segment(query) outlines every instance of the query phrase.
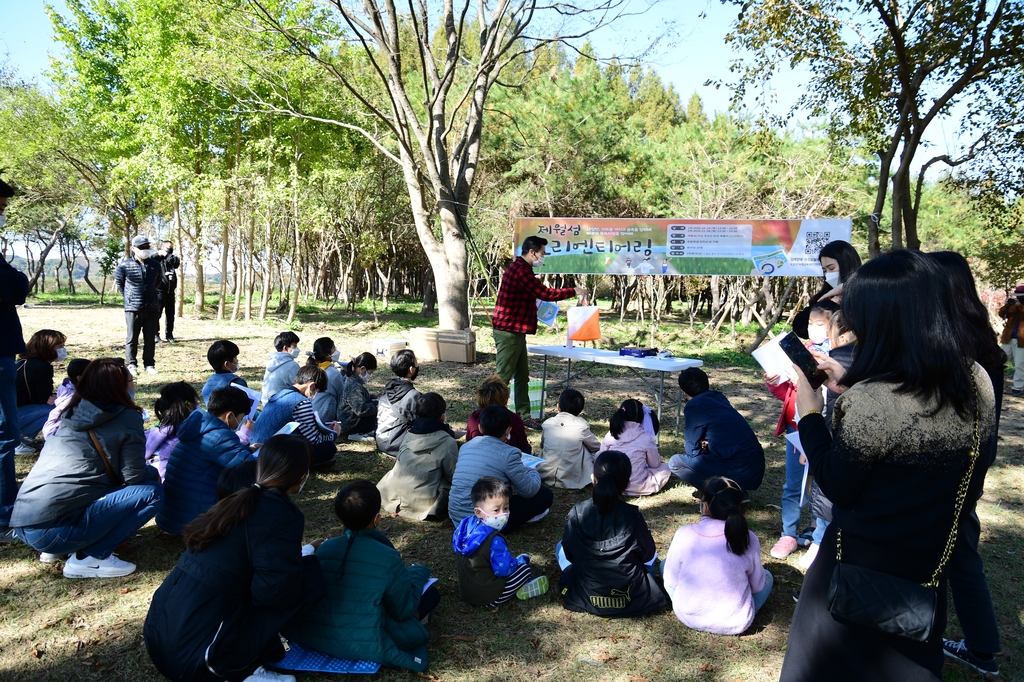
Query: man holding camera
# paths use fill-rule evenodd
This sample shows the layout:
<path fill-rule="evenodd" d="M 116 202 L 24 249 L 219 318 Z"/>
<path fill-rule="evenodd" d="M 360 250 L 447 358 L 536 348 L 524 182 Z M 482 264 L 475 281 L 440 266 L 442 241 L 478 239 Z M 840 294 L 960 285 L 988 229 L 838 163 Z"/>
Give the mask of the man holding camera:
<path fill-rule="evenodd" d="M 1024 284 L 1016 287 L 1012 295 L 1008 296 L 1006 301 L 997 313 L 1006 321 L 1000 339 L 1004 351 L 1014 364 L 1014 373 L 1011 394 L 1016 397 L 1021 397 L 1024 389 Z"/>
<path fill-rule="evenodd" d="M 161 245 L 154 258 L 161 266 L 163 270 L 163 279 L 159 288 L 160 294 L 160 310 L 158 314 L 155 342 L 160 344 L 159 319 L 161 312 L 165 319 L 163 340 L 169 343 L 176 343 L 173 332 L 174 328 L 177 278 L 176 271 L 180 264 L 180 259 L 173 251 L 173 243 L 167 239 Z"/>

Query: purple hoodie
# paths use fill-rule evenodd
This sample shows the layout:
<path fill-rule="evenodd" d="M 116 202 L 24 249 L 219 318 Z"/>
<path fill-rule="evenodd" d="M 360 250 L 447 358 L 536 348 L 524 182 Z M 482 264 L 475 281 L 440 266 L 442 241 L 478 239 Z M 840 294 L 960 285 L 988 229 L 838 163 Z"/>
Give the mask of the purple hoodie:
<path fill-rule="evenodd" d="M 61 414 L 73 397 L 75 393 L 75 387 L 69 378 L 65 378 L 58 388 L 54 405 L 42 429 L 42 433 L 44 440 L 55 434 L 59 428 Z"/>
<path fill-rule="evenodd" d="M 169 425 L 167 426 L 157 426 L 146 431 L 146 458 L 149 463 L 156 467 L 160 475 L 161 483 L 165 479 L 167 462 L 171 453 L 178 444 L 177 427 Z M 244 425 L 235 432 L 242 444 L 248 446 L 250 442 L 251 430 Z"/>

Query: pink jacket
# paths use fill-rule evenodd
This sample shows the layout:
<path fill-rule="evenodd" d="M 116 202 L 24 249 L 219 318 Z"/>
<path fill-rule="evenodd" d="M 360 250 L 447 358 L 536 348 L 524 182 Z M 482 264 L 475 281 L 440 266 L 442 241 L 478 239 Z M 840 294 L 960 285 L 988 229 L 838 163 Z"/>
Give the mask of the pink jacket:
<path fill-rule="evenodd" d="M 625 427 L 618 439 L 614 438 L 610 432 L 605 436 L 595 457 L 608 450 L 616 450 L 626 453 L 632 464 L 632 473 L 630 483 L 625 492 L 626 495 L 640 496 L 653 494 L 659 492 L 669 480 L 671 474 L 668 464 L 662 461 L 656 444 L 640 423 L 627 421 Z"/>
<path fill-rule="evenodd" d="M 664 584 L 671 589 L 675 616 L 687 627 L 715 634 L 732 635 L 743 633 L 752 623 L 755 613 L 752 595 L 764 589 L 765 575 L 760 558 L 760 544 L 753 532 L 749 533 L 750 544 L 744 555 L 735 555 L 728 547 L 724 535 L 725 521 L 702 517 L 699 523 L 680 527 L 675 534 L 663 566 Z"/>

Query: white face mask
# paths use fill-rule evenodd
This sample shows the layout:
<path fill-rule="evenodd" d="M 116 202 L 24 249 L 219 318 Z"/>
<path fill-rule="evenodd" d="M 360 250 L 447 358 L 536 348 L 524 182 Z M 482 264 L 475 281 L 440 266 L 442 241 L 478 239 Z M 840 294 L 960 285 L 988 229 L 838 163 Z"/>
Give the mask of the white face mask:
<path fill-rule="evenodd" d="M 822 327 L 809 328 L 809 338 L 814 344 L 819 344 L 828 339 L 827 329 Z"/>
<path fill-rule="evenodd" d="M 0 228 L 1 228 L 5 225 L 6 219 L 6 215 L 0 214 Z"/>
<path fill-rule="evenodd" d="M 545 256 L 542 255 L 537 258 L 533 266 L 538 268 L 543 267 L 545 259 Z"/>
<path fill-rule="evenodd" d="M 509 513 L 506 513 L 492 516 L 487 514 L 481 510 L 484 516 L 481 520 L 484 525 L 499 531 L 503 529 L 507 523 L 509 518 Z"/>
<path fill-rule="evenodd" d="M 838 287 L 841 283 L 841 273 L 837 272 L 826 272 L 824 276 L 827 283 L 833 288 Z"/>
<path fill-rule="evenodd" d="M 298 358 L 301 352 L 301 350 L 297 345 L 291 352 L 291 356 L 294 358 Z"/>
<path fill-rule="evenodd" d="M 152 250 L 148 249 L 136 249 L 136 253 L 139 259 L 144 260 L 148 259 L 152 255 Z"/>
<path fill-rule="evenodd" d="M 340 351 L 336 350 L 331 354 L 331 360 L 334 362 L 338 362 L 340 358 Z"/>
<path fill-rule="evenodd" d="M 56 359 L 57 362 L 62 362 L 66 359 L 68 355 L 65 347 L 60 347 L 56 349 L 57 356 Z"/>

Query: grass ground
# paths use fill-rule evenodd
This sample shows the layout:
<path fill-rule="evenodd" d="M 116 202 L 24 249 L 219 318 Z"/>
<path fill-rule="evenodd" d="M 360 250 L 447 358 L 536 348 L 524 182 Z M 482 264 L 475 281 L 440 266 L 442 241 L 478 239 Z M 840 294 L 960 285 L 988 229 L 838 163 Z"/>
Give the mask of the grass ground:
<path fill-rule="evenodd" d="M 747 633 L 738 637 L 714 636 L 686 629 L 668 612 L 623 622 L 563 611 L 554 587 L 545 597 L 506 605 L 495 611 L 471 608 L 458 601 L 449 523 L 416 523 L 395 517 L 385 518 L 380 527 L 408 561 L 430 565 L 445 596 L 432 623 L 429 680 L 713 680 L 749 682 L 778 679 L 794 605 L 790 596 L 802 581 L 796 555 L 783 562 L 767 555 L 780 529 L 778 505 L 783 477 L 784 447 L 773 435 L 780 406 L 765 390 L 756 363 L 734 350 L 746 336 L 703 347 L 682 320 L 669 319 L 654 341 L 680 355 L 703 358 L 715 388 L 722 390 L 751 423 L 766 450 L 768 471 L 747 518 L 761 541 L 764 565 L 776 576 L 775 590 Z M 115 580 L 72 581 L 62 578 L 60 564 L 43 565 L 29 547 L 0 545 L 0 680 L 159 680 L 140 637 L 150 597 L 183 551 L 180 538 L 163 534 L 151 522 L 132 539 L 121 555 L 140 566 L 135 575 Z M 1000 662 L 1005 679 L 1024 679 L 1024 592 L 1020 587 L 1020 564 L 1024 551 L 1024 402 L 1006 395 L 998 461 L 989 474 L 986 493 L 978 508 L 983 525 L 982 552 L 988 571 L 1006 651 Z M 141 377 L 136 398 L 150 410 L 160 385 L 183 378 L 200 387 L 208 374 L 205 349 L 216 338 L 232 338 L 242 350 L 243 377 L 258 386 L 273 338 L 281 326 L 181 319 L 174 334 L 182 343 L 157 346 L 158 377 Z M 43 304 L 21 311 L 26 337 L 41 327 L 56 328 L 68 334 L 69 357 L 117 356 L 123 351 L 123 314 L 116 308 Z M 379 479 L 392 465 L 369 444 L 344 444 L 333 472 L 315 475 L 296 501 L 306 514 L 306 539 L 337 534 L 340 528 L 332 513 L 333 495 L 344 482 L 357 478 Z M 408 327 L 424 325 L 412 306 L 398 305 L 374 323 L 371 313 L 302 313 L 296 328 L 306 349 L 321 335 L 331 336 L 345 357 L 370 349 L 373 339 L 401 337 Z M 449 419 L 458 429 L 475 407 L 473 388 L 494 370 L 493 343 L 487 329 L 478 332 L 478 364 L 470 366 L 447 363 L 425 363 L 417 387 L 440 392 L 450 402 Z M 627 371 L 597 365 L 573 382 L 589 398 L 585 414 L 599 437 L 604 435 L 610 414 L 626 396 L 653 402 L 655 396 Z M 558 571 L 552 552 L 568 509 L 590 493 L 558 490 L 550 518 L 511 537 L 512 551 L 530 553 L 536 567 L 556 579 Z M 661 493 L 638 501 L 663 556 L 676 528 L 698 519 L 690 488 L 674 483 Z M 605 323 L 608 347 L 649 340 L 647 329 Z M 672 433 L 673 420 L 666 417 L 660 448 L 665 458 L 681 449 L 682 439 Z M 409 672 L 383 671 L 376 676 L 385 681 L 414 678 Z M 559 332 L 542 332 L 537 344 L 555 344 L 565 340 Z M 969 680 L 965 671 L 950 663 L 945 680 Z M 28 473 L 36 457 L 17 457 L 19 478 Z M 371 380 L 371 390 L 382 387 L 388 372 L 381 371 Z M 960 637 L 954 616 L 946 633 Z M 299 680 L 326 680 L 330 677 L 308 675 Z M 540 436 L 530 433 L 536 448 Z"/>

